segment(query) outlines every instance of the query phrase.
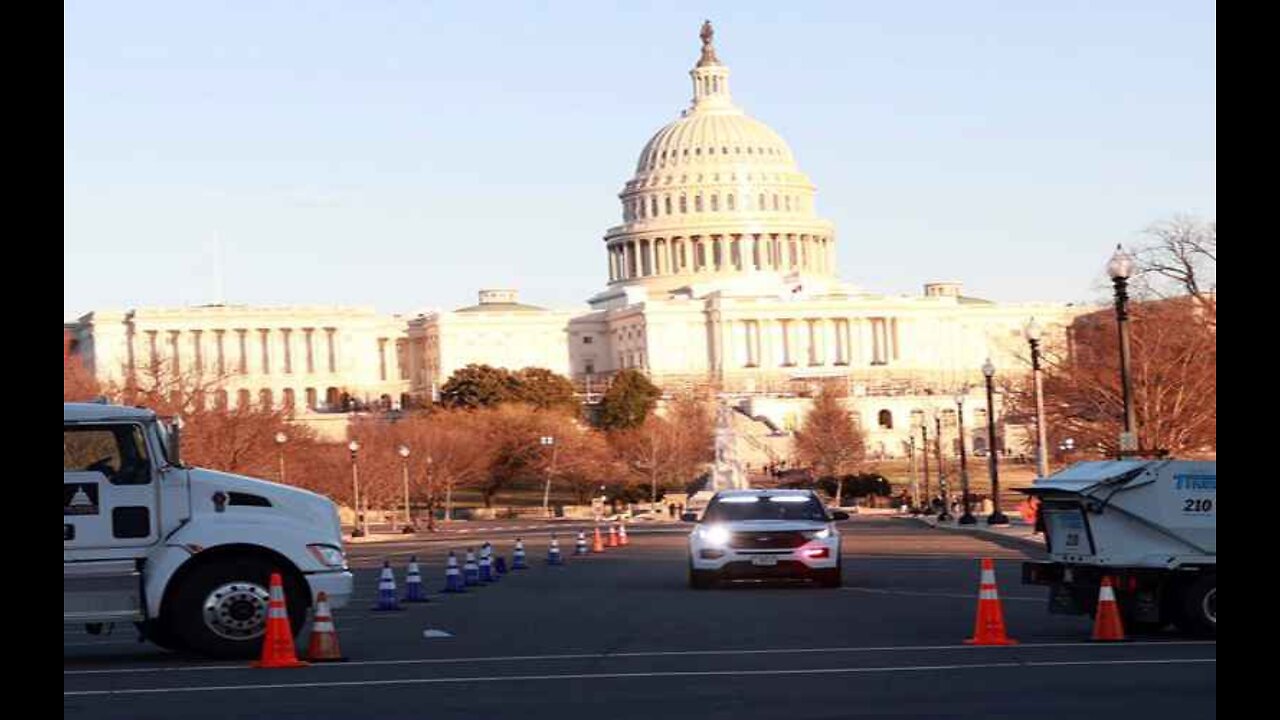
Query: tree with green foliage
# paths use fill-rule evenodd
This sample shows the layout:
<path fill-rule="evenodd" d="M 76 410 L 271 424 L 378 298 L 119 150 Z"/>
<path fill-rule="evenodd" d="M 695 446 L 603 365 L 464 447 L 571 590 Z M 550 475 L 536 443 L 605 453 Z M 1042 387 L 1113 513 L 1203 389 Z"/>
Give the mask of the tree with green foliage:
<path fill-rule="evenodd" d="M 525 367 L 513 375 L 516 387 L 516 399 L 540 410 L 552 409 L 576 412 L 578 405 L 574 386 L 569 379 L 545 368 L 537 367 Z"/>
<path fill-rule="evenodd" d="M 447 407 L 468 408 L 490 407 L 519 398 L 519 384 L 515 376 L 509 370 L 482 364 L 470 364 L 455 371 L 440 390 L 440 402 Z"/>
<path fill-rule="evenodd" d="M 600 422 L 605 429 L 614 430 L 636 428 L 643 423 L 655 406 L 662 393 L 643 373 L 633 369 L 626 369 L 619 372 L 613 379 L 601 401 Z"/>

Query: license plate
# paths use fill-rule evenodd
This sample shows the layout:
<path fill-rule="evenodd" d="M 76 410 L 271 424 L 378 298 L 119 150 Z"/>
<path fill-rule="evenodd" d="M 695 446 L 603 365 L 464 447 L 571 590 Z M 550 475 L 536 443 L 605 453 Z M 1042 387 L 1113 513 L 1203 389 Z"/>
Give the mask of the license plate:
<path fill-rule="evenodd" d="M 776 566 L 778 561 L 776 557 L 772 556 L 757 556 L 752 558 L 752 564 L 755 566 Z"/>

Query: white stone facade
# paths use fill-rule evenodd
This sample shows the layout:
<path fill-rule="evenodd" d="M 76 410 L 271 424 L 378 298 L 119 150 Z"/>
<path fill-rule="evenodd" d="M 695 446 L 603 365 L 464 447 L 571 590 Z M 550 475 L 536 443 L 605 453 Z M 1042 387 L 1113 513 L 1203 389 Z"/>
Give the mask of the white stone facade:
<path fill-rule="evenodd" d="M 878 294 L 841 282 L 836 275 L 835 227 L 816 213 L 814 184 L 798 168 L 791 148 L 772 130 L 732 104 L 727 70 L 707 40 L 693 71 L 693 104 L 645 143 L 632 176 L 621 190 L 622 223 L 604 232 L 607 286 L 582 308 L 550 309 L 520 304 L 514 290 L 484 290 L 477 305 L 405 318 L 361 308 L 255 308 L 228 306 L 90 313 L 77 326 L 80 346 L 100 379 L 119 379 L 127 364 L 177 356 L 182 367 L 224 362 L 230 395 L 258 402 L 266 390 L 278 406 L 290 392 L 295 407 L 324 406 L 343 391 L 361 400 L 431 400 L 454 370 L 473 362 L 515 369 L 535 365 L 591 383 L 624 368 L 639 368 L 668 388 L 702 384 L 755 403 L 755 412 L 782 427 L 793 427 L 806 400 L 798 398 L 815 379 L 836 378 L 846 381 L 873 454 L 899 456 L 913 431 L 912 413 L 948 404 L 959 389 L 982 386 L 981 365 L 990 357 L 1000 372 L 1027 373 L 1024 324 L 1035 315 L 1051 343 L 1082 309 L 1059 303 L 1000 304 L 965 296 L 958 281 L 928 283 L 917 297 Z M 882 410 L 893 418 L 891 427 L 880 427 Z M 976 397 L 966 413 L 986 404 Z"/>
<path fill-rule="evenodd" d="M 84 361 L 101 383 L 124 386 L 131 370 L 144 378 L 152 375 L 153 362 L 166 383 L 177 380 L 188 390 L 213 384 L 206 402 L 278 408 L 291 407 L 298 411 L 339 409 L 344 394 L 365 403 L 384 402 L 398 404 L 409 389 L 405 321 L 398 316 L 377 315 L 371 308 L 316 307 L 261 307 L 213 305 L 200 307 L 91 312 L 80 318 L 74 329 Z"/>

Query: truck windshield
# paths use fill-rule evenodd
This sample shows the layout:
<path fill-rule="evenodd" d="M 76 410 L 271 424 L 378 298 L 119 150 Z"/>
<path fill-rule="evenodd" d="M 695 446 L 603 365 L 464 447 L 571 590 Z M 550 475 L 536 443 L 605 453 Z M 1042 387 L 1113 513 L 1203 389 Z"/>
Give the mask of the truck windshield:
<path fill-rule="evenodd" d="M 702 518 L 702 522 L 714 522 L 756 520 L 781 520 L 826 522 L 828 518 L 820 502 L 812 496 L 749 497 L 718 498 L 710 504 Z"/>

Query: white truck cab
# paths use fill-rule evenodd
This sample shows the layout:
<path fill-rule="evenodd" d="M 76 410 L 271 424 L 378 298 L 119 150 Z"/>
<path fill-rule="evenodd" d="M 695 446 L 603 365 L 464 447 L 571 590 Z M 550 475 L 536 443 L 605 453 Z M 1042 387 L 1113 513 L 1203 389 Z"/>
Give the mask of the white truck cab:
<path fill-rule="evenodd" d="M 351 596 L 353 579 L 345 558 L 336 505 L 321 495 L 271 482 L 187 466 L 180 463 L 178 430 L 149 410 L 90 403 L 64 403 L 64 623 L 83 623 L 93 631 L 105 623 L 136 622 L 147 638 L 166 648 L 187 650 L 217 657 L 249 657 L 259 652 L 265 628 L 270 573 L 281 573 L 294 632 L 301 629 L 316 592 L 326 591 L 332 607 L 343 607 Z"/>

